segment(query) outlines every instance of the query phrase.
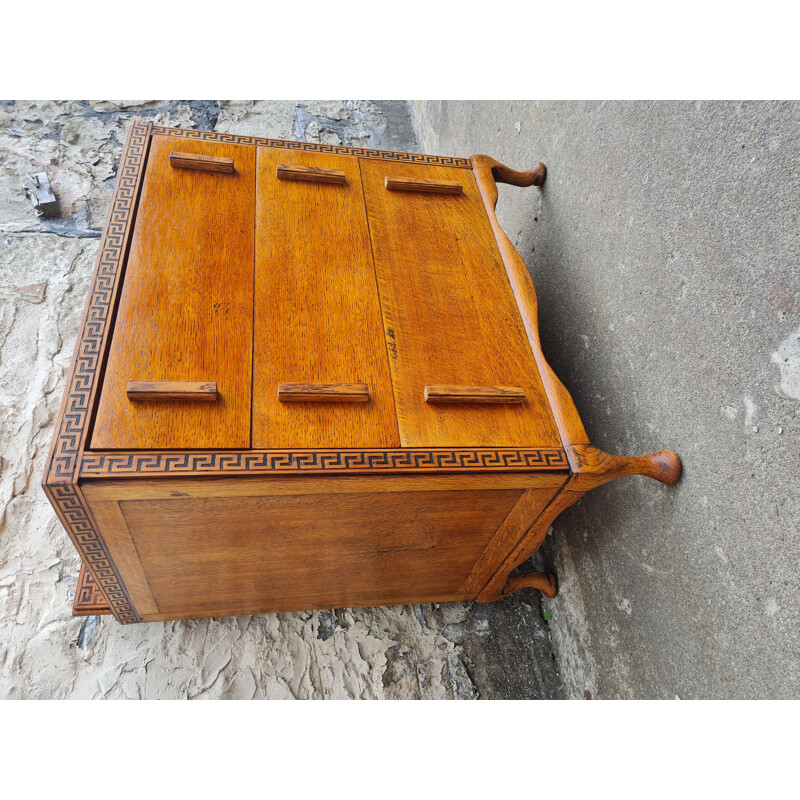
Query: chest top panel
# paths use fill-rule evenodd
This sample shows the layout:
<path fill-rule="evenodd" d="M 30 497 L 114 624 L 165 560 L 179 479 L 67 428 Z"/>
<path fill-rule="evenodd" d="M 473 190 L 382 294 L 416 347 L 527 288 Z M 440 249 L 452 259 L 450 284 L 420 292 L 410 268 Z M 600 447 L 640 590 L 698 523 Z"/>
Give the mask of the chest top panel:
<path fill-rule="evenodd" d="M 561 448 L 559 436 L 475 179 L 471 169 L 297 149 L 200 140 L 153 135 L 91 440 L 92 450 L 517 447 Z M 139 381 L 156 390 L 137 394 L 130 383 Z M 191 383 L 206 386 L 203 397 L 186 389 Z"/>

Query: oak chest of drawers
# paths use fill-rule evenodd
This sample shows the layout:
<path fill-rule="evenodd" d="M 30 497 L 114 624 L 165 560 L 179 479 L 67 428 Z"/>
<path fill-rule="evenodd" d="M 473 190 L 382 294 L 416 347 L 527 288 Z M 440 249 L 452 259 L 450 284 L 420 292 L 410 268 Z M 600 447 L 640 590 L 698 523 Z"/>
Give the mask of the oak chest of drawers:
<path fill-rule="evenodd" d="M 543 183 L 544 165 L 518 173 L 485 156 L 462 159 L 320 145 L 166 128 L 136 122 L 129 134 L 44 481 L 45 490 L 83 559 L 75 613 L 111 612 L 122 623 L 322 608 L 500 598 L 527 585 L 554 594 L 553 575 L 512 573 L 538 548 L 555 516 L 593 487 L 624 474 L 646 474 L 670 484 L 679 477 L 680 463 L 669 451 L 633 459 L 607 455 L 591 446 L 568 393 L 546 363 L 538 341 L 536 298 L 529 272 L 494 218 L 497 180 L 525 187 Z"/>

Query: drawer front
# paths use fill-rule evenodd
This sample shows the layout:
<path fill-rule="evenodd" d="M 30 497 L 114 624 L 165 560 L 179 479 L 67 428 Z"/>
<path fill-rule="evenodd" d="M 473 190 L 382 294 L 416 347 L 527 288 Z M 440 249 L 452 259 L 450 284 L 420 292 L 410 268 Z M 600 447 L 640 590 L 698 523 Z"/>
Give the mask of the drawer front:
<path fill-rule="evenodd" d="M 562 446 L 474 177 L 470 170 L 361 159 L 361 169 L 402 446 Z"/>
<path fill-rule="evenodd" d="M 252 359 L 255 153 L 253 148 L 156 136 L 152 140 L 148 163 L 91 444 L 95 449 L 204 448 L 244 448 L 250 446 L 250 406 Z"/>
<path fill-rule="evenodd" d="M 299 448 L 398 447 L 399 438 L 357 158 L 259 147 L 257 159 L 253 420 L 253 448 Z"/>

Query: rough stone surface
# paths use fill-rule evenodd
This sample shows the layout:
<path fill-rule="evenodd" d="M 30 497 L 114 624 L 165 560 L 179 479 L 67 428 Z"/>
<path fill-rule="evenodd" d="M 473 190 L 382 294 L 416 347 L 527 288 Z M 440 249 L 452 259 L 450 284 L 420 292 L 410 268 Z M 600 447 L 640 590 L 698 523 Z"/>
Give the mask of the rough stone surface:
<path fill-rule="evenodd" d="M 415 103 L 421 150 L 463 156 L 484 152 L 517 169 L 542 159 L 549 169 L 543 190 L 500 186 L 499 221 L 531 269 L 538 292 L 543 351 L 573 396 L 593 443 L 610 453 L 637 454 L 670 447 L 683 459 L 684 477 L 674 488 L 640 477 L 620 480 L 594 491 L 558 519 L 541 557 L 559 573 L 560 589 L 550 625 L 563 680 L 569 697 L 619 698 L 797 698 L 800 694 L 800 490 L 800 103 L 556 102 Z"/>
<path fill-rule="evenodd" d="M 562 691 L 538 597 L 531 591 L 492 606 L 454 604 L 329 611 L 122 626 L 109 617 L 74 618 L 70 615 L 79 565 L 78 556 L 40 488 L 42 474 L 127 128 L 136 117 L 163 124 L 282 138 L 301 138 L 413 151 L 417 149 L 407 104 L 393 101 L 249 101 L 114 101 L 0 102 L 0 698 L 530 698 L 559 696 Z M 46 172 L 60 204 L 61 218 L 38 217 L 23 188 L 25 174 Z"/>

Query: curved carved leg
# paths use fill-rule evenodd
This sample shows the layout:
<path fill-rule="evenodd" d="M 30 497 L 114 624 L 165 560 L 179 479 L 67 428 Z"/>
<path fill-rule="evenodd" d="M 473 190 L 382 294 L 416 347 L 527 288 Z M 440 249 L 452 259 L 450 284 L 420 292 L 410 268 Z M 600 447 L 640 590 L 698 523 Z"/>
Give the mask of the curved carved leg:
<path fill-rule="evenodd" d="M 611 455 L 591 445 L 574 445 L 567 448 L 567 455 L 574 474 L 569 488 L 580 491 L 587 491 L 617 478 L 629 475 L 645 475 L 668 485 L 676 483 L 680 477 L 682 470 L 681 462 L 673 451 L 666 450 L 642 456 L 630 457 Z"/>
<path fill-rule="evenodd" d="M 538 581 L 539 573 L 509 577 L 510 573 L 531 557 L 542 544 L 552 523 L 560 513 L 580 499 L 585 492 L 579 491 L 570 491 L 565 487 L 555 497 L 509 554 L 495 573 L 476 597 L 477 602 L 490 603 L 507 596 L 521 588 L 532 586 L 540 589 L 549 597 L 555 596 L 555 578 L 552 578 L 552 587 L 546 583 L 544 587 L 526 581 Z M 549 594 L 544 589 L 550 590 L 554 594 Z"/>
<path fill-rule="evenodd" d="M 521 187 L 536 186 L 542 186 L 546 177 L 546 166 L 541 162 L 536 163 L 533 168 L 523 171 L 514 170 L 487 155 L 476 155 L 471 158 L 472 166 L 490 167 L 494 181 Z"/>
<path fill-rule="evenodd" d="M 557 584 L 555 576 L 551 573 L 532 572 L 526 574 L 509 577 L 502 592 L 503 596 L 509 595 L 523 588 L 532 588 L 537 589 L 542 592 L 545 596 L 552 599 L 557 595 Z"/>
<path fill-rule="evenodd" d="M 552 501 L 513 549 L 476 597 L 477 602 L 493 602 L 521 588 L 543 583 L 540 577 L 519 576 L 509 577 L 510 573 L 531 556 L 541 546 L 551 524 L 561 511 L 576 502 L 587 491 L 624 475 L 646 475 L 667 484 L 674 484 L 681 475 L 681 462 L 673 451 L 663 451 L 644 456 L 628 457 L 610 455 L 592 446 L 571 396 L 545 359 L 539 339 L 537 298 L 532 278 L 523 260 L 499 224 L 495 211 L 498 198 L 497 181 L 523 187 L 543 184 L 547 170 L 541 162 L 528 171 L 515 171 L 486 155 L 476 155 L 471 158 L 474 174 L 525 329 L 552 412 L 573 473 L 564 488 Z"/>

